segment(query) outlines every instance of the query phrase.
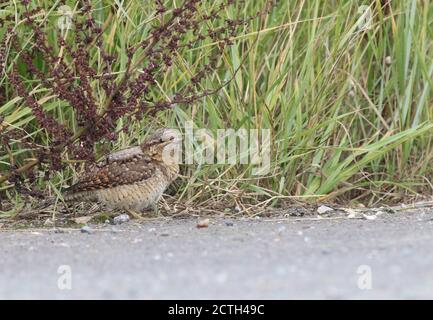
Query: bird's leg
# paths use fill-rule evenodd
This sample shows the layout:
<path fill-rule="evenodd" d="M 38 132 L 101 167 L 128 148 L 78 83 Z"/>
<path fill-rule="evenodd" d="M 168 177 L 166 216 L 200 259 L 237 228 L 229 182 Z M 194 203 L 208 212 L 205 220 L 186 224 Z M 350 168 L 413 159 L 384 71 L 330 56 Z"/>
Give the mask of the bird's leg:
<path fill-rule="evenodd" d="M 145 209 L 143 211 L 140 216 L 141 216 L 141 219 L 148 218 L 153 218 L 154 216 L 159 214 L 159 209 L 157 205 L 157 203 L 152 203 Z"/>
<path fill-rule="evenodd" d="M 143 218 L 139 213 L 133 210 L 128 209 L 126 210 L 131 217 L 132 218 L 139 219 L 137 220 L 142 220 Z"/>
<path fill-rule="evenodd" d="M 155 215 L 158 215 L 159 213 L 159 208 L 157 202 L 154 202 L 151 206 L 152 209 Z"/>

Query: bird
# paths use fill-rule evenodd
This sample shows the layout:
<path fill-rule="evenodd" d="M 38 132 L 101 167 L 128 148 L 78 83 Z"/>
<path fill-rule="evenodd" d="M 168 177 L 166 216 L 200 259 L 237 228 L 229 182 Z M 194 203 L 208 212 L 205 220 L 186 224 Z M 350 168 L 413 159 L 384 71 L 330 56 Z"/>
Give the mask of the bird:
<path fill-rule="evenodd" d="M 179 176 L 179 168 L 178 153 L 181 140 L 180 135 L 175 129 L 159 128 L 139 145 L 111 153 L 89 167 L 76 183 L 64 190 L 63 197 L 66 202 L 96 202 L 101 203 L 112 209 L 120 209 L 125 211 L 135 218 L 140 218 L 143 210 L 154 209 L 157 213 L 157 204 L 164 191 Z"/>

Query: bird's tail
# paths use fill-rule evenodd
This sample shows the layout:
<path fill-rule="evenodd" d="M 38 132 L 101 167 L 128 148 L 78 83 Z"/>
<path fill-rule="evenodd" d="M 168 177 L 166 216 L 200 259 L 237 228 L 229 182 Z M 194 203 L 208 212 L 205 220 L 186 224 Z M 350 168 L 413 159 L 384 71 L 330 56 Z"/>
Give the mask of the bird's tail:
<path fill-rule="evenodd" d="M 97 201 L 97 198 L 95 194 L 87 191 L 75 192 L 70 189 L 68 189 L 63 192 L 63 199 L 67 202 L 88 202 Z"/>

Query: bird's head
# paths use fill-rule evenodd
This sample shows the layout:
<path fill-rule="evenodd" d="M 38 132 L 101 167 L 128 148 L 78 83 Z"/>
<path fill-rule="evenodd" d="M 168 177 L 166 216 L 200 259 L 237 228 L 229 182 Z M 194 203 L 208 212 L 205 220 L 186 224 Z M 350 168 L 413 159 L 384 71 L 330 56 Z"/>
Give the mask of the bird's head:
<path fill-rule="evenodd" d="M 168 164 L 178 163 L 179 159 L 179 154 L 182 140 L 181 135 L 177 130 L 165 128 L 160 128 L 142 142 L 141 147 L 143 153 L 147 155 L 153 159 L 160 162 L 164 162 Z"/>

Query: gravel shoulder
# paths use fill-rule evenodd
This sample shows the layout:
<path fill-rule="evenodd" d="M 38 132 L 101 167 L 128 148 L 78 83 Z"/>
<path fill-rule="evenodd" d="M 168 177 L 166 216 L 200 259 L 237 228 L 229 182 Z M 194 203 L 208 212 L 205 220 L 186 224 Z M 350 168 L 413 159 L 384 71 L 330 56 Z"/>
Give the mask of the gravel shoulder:
<path fill-rule="evenodd" d="M 373 220 L 287 218 L 235 219 L 211 218 L 208 228 L 197 228 L 197 219 L 170 219 L 139 223 L 130 221 L 117 226 L 107 225 L 91 226 L 90 234 L 76 230 L 35 230 L 0 232 L 0 299 L 24 298 L 59 299 L 296 299 L 334 299 L 433 298 L 433 213 L 432 209 L 382 215 Z"/>

